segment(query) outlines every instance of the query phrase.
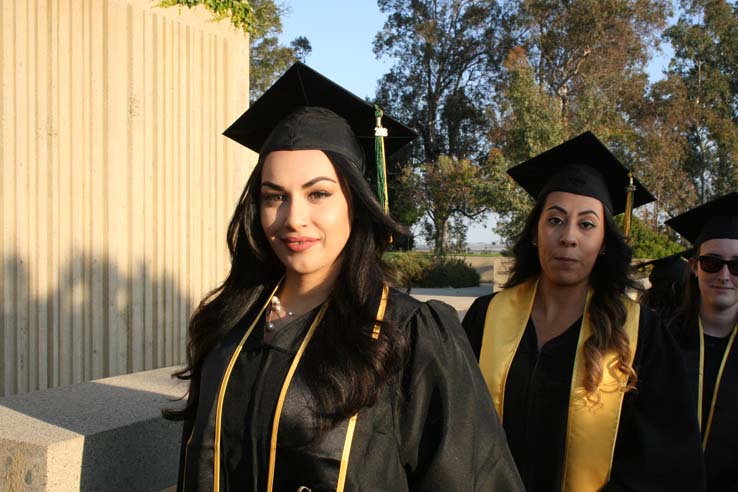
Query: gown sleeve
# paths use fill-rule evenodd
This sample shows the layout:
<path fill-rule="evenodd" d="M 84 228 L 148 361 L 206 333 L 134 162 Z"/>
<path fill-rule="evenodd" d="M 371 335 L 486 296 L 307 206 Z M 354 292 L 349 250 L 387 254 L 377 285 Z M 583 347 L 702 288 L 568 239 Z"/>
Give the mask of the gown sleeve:
<path fill-rule="evenodd" d="M 194 419 L 190 418 L 185 420 L 183 423 L 182 435 L 181 440 L 178 473 L 176 492 L 183 492 L 184 483 L 185 463 L 187 442 L 192 431 L 194 423 Z"/>
<path fill-rule="evenodd" d="M 402 384 L 404 396 L 399 414 L 401 439 L 401 458 L 407 474 L 409 490 L 416 492 L 433 491 L 524 491 L 523 486 L 509 450 L 506 439 L 470 346 L 453 308 L 439 301 L 430 301 L 421 306 L 408 323 L 411 340 L 411 354 L 404 373 Z"/>
<path fill-rule="evenodd" d="M 642 308 L 639 329 L 639 342 L 636 351 L 635 368 L 638 375 L 637 390 L 626 394 L 624 398 L 610 481 L 603 490 L 607 492 L 634 491 L 705 491 L 705 472 L 702 458 L 700 434 L 684 367 L 676 343 L 654 314 Z"/>

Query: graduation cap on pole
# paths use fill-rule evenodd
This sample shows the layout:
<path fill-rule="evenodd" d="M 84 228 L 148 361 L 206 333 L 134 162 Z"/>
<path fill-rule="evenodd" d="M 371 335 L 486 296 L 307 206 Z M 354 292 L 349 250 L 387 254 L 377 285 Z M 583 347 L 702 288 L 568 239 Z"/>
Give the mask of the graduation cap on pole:
<path fill-rule="evenodd" d="M 535 199 L 554 191 L 561 191 L 597 198 L 614 216 L 655 200 L 651 194 L 609 150 L 592 132 L 587 131 L 508 170 L 508 174 Z"/>
<path fill-rule="evenodd" d="M 390 156 L 416 137 L 416 133 L 395 119 L 383 115 L 381 110 L 355 95 L 301 62 L 297 62 L 290 68 L 224 132 L 225 136 L 261 154 L 279 150 L 307 150 L 312 149 L 336 152 L 355 164 L 363 173 L 374 171 L 374 163 L 379 163 L 377 181 L 380 186 L 380 201 L 386 206 L 386 172 L 384 168 L 384 155 Z"/>
<path fill-rule="evenodd" d="M 710 239 L 738 239 L 738 192 L 732 192 L 683 213 L 666 221 L 666 224 L 680 234 L 693 245 L 698 245 Z"/>

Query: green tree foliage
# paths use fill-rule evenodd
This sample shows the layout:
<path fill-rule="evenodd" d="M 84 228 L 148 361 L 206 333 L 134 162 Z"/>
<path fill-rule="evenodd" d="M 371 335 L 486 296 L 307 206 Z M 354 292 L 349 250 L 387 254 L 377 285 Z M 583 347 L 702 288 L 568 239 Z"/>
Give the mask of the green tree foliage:
<path fill-rule="evenodd" d="M 671 75 L 653 85 L 638 111 L 634 113 L 634 124 L 638 131 L 637 142 L 638 155 L 643 163 L 639 168 L 639 178 L 659 200 L 649 206 L 650 214 L 646 219 L 649 226 L 654 230 L 659 230 L 664 216 L 672 216 L 696 203 L 697 194 L 694 183 L 683 166 L 688 154 L 688 145 L 684 136 L 688 133 L 689 118 L 685 116 L 689 103 L 686 97 L 686 88 L 678 76 Z"/>
<path fill-rule="evenodd" d="M 229 18 L 234 26 L 250 35 L 250 101 L 254 101 L 292 64 L 298 60 L 303 61 L 313 51 L 309 39 L 300 35 L 287 46 L 279 44 L 278 36 L 282 33 L 282 18 L 287 12 L 285 8 L 273 0 L 162 0 L 158 5 L 163 7 L 178 6 L 194 7 L 198 5 L 203 5 L 214 14 L 215 21 Z"/>
<path fill-rule="evenodd" d="M 682 2 L 682 10 L 679 20 L 665 31 L 664 36 L 671 42 L 675 53 L 670 64 L 667 81 L 654 87 L 654 99 L 660 96 L 670 110 L 678 114 L 683 123 L 672 128 L 671 138 L 679 144 L 684 153 L 681 160 L 681 170 L 689 176 L 697 195 L 697 201 L 701 203 L 721 194 L 738 189 L 738 90 L 738 7 L 723 0 L 694 0 Z M 683 211 L 691 202 L 675 201 L 672 208 Z"/>
<path fill-rule="evenodd" d="M 284 7 L 277 4 L 272 0 L 249 0 L 256 10 L 262 12 L 262 16 L 270 21 L 264 24 L 266 28 L 257 33 L 252 34 L 250 57 L 250 97 L 251 103 L 259 98 L 277 79 L 284 72 L 296 61 L 304 61 L 313 49 L 308 39 L 302 36 L 298 37 L 291 42 L 289 46 L 279 44 L 278 36 L 282 33 L 282 17 L 287 13 Z"/>
<path fill-rule="evenodd" d="M 460 158 L 476 158 L 484 151 L 484 135 L 487 126 L 486 111 L 491 101 L 493 85 L 501 57 L 502 19 L 501 10 L 495 1 L 481 0 L 378 0 L 379 9 L 388 16 L 383 28 L 376 36 L 374 43 L 375 55 L 393 60 L 394 64 L 390 71 L 380 80 L 376 98 L 386 110 L 420 132 L 420 161 L 433 162 L 442 154 Z"/>
<path fill-rule="evenodd" d="M 399 181 L 389 183 L 390 190 L 402 190 L 390 204 L 394 216 L 410 227 L 427 214 L 424 229 L 430 234 L 437 253 L 445 252 L 449 245 L 449 219 L 454 218 L 454 242 L 456 248 L 464 248 L 466 230 L 463 226 L 462 217 L 478 218 L 490 207 L 488 195 L 483 205 L 478 196 L 467 196 L 451 191 L 460 175 L 448 169 L 451 162 L 463 163 L 462 174 L 486 176 L 485 154 L 494 81 L 498 73 L 504 29 L 502 11 L 494 0 L 378 0 L 379 9 L 388 16 L 383 28 L 375 37 L 374 51 L 377 56 L 391 59 L 395 64 L 379 82 L 376 99 L 386 111 L 416 129 L 420 136 L 414 155 L 415 161 L 425 163 L 416 169 L 406 169 Z M 488 184 L 477 184 L 475 188 L 483 188 Z"/>
<path fill-rule="evenodd" d="M 561 118 L 569 136 L 588 129 L 607 139 L 629 133 L 627 117 L 632 105 L 638 105 L 647 82 L 645 67 L 649 57 L 649 49 L 658 42 L 658 33 L 664 26 L 670 7 L 668 0 L 575 0 L 563 2 L 556 0 L 519 0 L 517 4 L 514 24 L 521 34 L 517 39 L 518 45 L 524 49 L 534 71 L 534 76 L 541 89 L 557 99 Z"/>
<path fill-rule="evenodd" d="M 649 259 L 654 259 L 664 257 L 678 252 L 683 250 L 687 247 L 677 242 L 673 231 L 660 233 L 655 231 L 640 219 L 634 216 L 631 227 L 630 241 L 634 254 L 634 258 Z M 616 217 L 616 221 L 622 228 L 623 220 L 623 215 Z"/>
<path fill-rule="evenodd" d="M 405 191 L 407 200 L 417 204 L 419 208 L 427 218 L 423 224 L 427 232 L 426 236 L 432 238 L 434 253 L 439 256 L 449 252 L 449 227 L 451 218 L 459 220 L 463 217 L 477 219 L 490 210 L 490 199 L 493 195 L 492 182 L 489 178 L 488 166 L 477 166 L 467 159 L 459 159 L 442 155 L 435 162 L 424 163 L 417 167 L 406 167 L 400 179 L 400 183 Z M 458 238 L 465 235 L 465 231 L 456 224 L 454 232 L 455 249 L 463 249 L 463 239 Z"/>
<path fill-rule="evenodd" d="M 272 13 L 268 10 L 261 10 L 255 6 L 253 1 L 247 0 L 161 0 L 158 5 L 160 7 L 168 7 L 177 6 L 191 8 L 201 5 L 211 11 L 214 15 L 214 20 L 219 21 L 225 19 L 230 19 L 233 25 L 244 32 L 253 35 L 259 35 L 270 28 L 272 21 Z"/>

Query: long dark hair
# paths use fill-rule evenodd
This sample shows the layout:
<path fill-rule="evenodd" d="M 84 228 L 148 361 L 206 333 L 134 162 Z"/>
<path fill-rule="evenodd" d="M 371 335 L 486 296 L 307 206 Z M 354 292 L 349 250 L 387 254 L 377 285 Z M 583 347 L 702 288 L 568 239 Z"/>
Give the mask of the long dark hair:
<path fill-rule="evenodd" d="M 692 272 L 686 267 L 680 278 L 671 279 L 655 282 L 657 281 L 651 281 L 651 287 L 643 293 L 639 300 L 640 303 L 652 309 L 660 315 L 665 324 L 670 324 L 678 314 L 679 310 L 684 306 L 686 287 Z"/>
<path fill-rule="evenodd" d="M 687 269 L 682 295 L 682 301 L 675 314 L 674 318 L 679 320 L 683 329 L 687 330 L 698 326 L 701 301 L 701 296 L 698 278 L 693 272 L 691 266 L 693 262 L 697 261 L 702 242 L 693 247 L 690 257 L 690 268 Z"/>
<path fill-rule="evenodd" d="M 623 235 L 607 208 L 603 206 L 605 219 L 604 254 L 599 255 L 593 267 L 589 281 L 593 291 L 589 309 L 592 331 L 592 335 L 584 343 L 585 366 L 586 372 L 584 387 L 589 396 L 596 396 L 598 387 L 602 380 L 604 357 L 611 350 L 617 354 L 617 369 L 628 378 L 627 390 L 634 389 L 637 381 L 637 375 L 633 367 L 629 364 L 630 354 L 630 346 L 628 338 L 623 328 L 627 313 L 623 297 L 629 289 L 642 290 L 633 277 L 631 262 L 633 251 L 627 244 Z M 512 249 L 514 258 L 511 274 L 504 287 L 513 287 L 540 275 L 542 270 L 537 249 L 533 244 L 536 235 L 538 222 L 545 203 L 546 195 L 539 197 Z"/>
<path fill-rule="evenodd" d="M 356 165 L 339 154 L 325 151 L 335 169 L 348 202 L 351 216 L 351 233 L 342 253 L 341 269 L 327 302 L 329 306 L 300 364 L 300 370 L 314 397 L 316 424 L 319 433 L 361 409 L 374 404 L 382 387 L 401 368 L 407 349 L 407 340 L 400 328 L 387 320 L 382 323 L 381 336 L 376 341 L 370 337 L 375 320 L 378 299 L 385 277 L 381 255 L 391 236 L 399 237 L 405 231 L 385 213 Z M 207 295 L 192 315 L 188 329 L 187 366 L 173 376 L 190 382 L 187 404 L 182 410 L 166 409 L 163 414 L 174 421 L 194 417 L 200 390 L 200 376 L 205 358 L 223 336 L 275 288 L 285 269 L 272 250 L 262 230 L 259 211 L 261 175 L 265 159 L 260 158 L 242 193 L 229 225 L 227 239 L 231 260 L 231 269 L 223 284 Z"/>

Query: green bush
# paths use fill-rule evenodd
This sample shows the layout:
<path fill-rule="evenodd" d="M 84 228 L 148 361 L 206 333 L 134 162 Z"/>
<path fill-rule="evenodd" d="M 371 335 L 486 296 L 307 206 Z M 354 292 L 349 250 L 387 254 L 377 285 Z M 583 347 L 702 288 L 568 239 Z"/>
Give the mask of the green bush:
<path fill-rule="evenodd" d="M 637 216 L 633 216 L 630 244 L 634 252 L 634 258 L 659 258 L 676 253 L 685 248 L 672 239 L 669 235 L 653 230 Z M 623 215 L 619 215 L 616 219 L 617 224 L 622 227 Z"/>
<path fill-rule="evenodd" d="M 420 253 L 404 252 L 390 252 L 383 255 L 383 260 L 389 267 L 392 279 L 399 285 L 407 286 L 420 284 L 424 270 L 430 266 L 433 258 L 428 255 Z"/>
<path fill-rule="evenodd" d="M 453 258 L 436 258 L 430 265 L 423 270 L 419 283 L 420 287 L 452 287 L 456 288 L 478 286 L 480 282 L 480 274 L 470 265 L 461 259 Z"/>

